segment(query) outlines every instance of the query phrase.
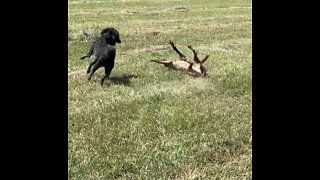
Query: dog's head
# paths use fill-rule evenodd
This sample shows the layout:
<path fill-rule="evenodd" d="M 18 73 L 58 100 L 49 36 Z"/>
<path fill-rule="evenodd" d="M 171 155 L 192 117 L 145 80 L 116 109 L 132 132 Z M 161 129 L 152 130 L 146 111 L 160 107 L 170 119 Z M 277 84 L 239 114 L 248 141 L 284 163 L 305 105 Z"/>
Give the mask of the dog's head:
<path fill-rule="evenodd" d="M 106 41 L 112 45 L 115 45 L 117 43 L 121 43 L 119 32 L 114 28 L 113 27 L 109 27 L 109 28 L 104 29 L 101 31 L 101 35 Z"/>
<path fill-rule="evenodd" d="M 202 61 L 194 63 L 192 66 L 192 70 L 197 74 L 201 76 L 207 76 L 208 74 L 206 67 L 203 65 L 206 60 L 208 59 L 209 55 L 207 55 Z"/>

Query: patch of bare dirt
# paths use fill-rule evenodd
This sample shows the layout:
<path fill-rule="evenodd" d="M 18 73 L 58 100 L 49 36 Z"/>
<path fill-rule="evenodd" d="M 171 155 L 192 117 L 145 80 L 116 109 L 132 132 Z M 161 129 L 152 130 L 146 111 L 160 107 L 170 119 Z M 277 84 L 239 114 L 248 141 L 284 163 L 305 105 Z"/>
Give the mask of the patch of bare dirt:
<path fill-rule="evenodd" d="M 128 10 L 124 10 L 120 12 L 123 14 L 130 15 L 136 14 L 141 12 L 138 11 Z"/>
<path fill-rule="evenodd" d="M 152 10 L 147 9 L 139 11 L 135 10 L 123 10 L 122 9 L 121 14 L 127 15 L 142 14 L 159 14 L 169 12 L 187 12 L 191 10 L 185 7 L 170 7 L 172 8 L 156 9 L 150 9 Z"/>
<path fill-rule="evenodd" d="M 173 7 L 175 8 L 171 9 L 172 11 L 179 12 L 186 12 L 191 11 L 187 8 L 183 7 Z"/>
<path fill-rule="evenodd" d="M 86 71 L 84 70 L 78 70 L 74 71 L 73 71 L 69 73 L 68 74 L 68 78 L 74 79 L 80 77 L 81 76 L 85 76 L 86 75 Z"/>

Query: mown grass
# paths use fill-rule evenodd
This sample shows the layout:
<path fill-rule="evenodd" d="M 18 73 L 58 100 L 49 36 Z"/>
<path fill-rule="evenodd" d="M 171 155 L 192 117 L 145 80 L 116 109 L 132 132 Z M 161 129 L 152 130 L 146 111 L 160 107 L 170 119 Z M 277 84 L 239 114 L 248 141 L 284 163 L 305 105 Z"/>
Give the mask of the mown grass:
<path fill-rule="evenodd" d="M 161 0 L 157 1 L 145 0 L 100 0 L 68 0 L 68 20 L 68 122 L 69 126 L 68 163 L 69 179 L 216 179 L 252 179 L 251 151 L 252 147 L 251 121 L 252 109 L 252 70 L 251 41 L 252 31 L 251 27 L 252 17 L 251 1 L 243 0 L 203 0 L 195 1 Z M 116 65 L 111 74 L 110 79 L 105 82 L 105 86 L 101 87 L 99 81 L 103 74 L 103 69 L 98 70 L 91 81 L 87 81 L 85 72 L 90 60 L 82 61 L 78 58 L 85 54 L 93 41 L 102 29 L 111 25 L 120 31 L 122 43 L 117 45 Z M 178 55 L 171 49 L 168 42 L 171 38 L 180 50 L 191 58 L 192 54 L 186 46 L 191 44 L 199 53 L 200 58 L 210 53 L 210 57 L 206 64 L 210 76 L 203 78 L 195 78 L 150 62 L 151 59 L 177 59 Z M 179 7 L 183 7 L 190 11 L 179 11 Z"/>

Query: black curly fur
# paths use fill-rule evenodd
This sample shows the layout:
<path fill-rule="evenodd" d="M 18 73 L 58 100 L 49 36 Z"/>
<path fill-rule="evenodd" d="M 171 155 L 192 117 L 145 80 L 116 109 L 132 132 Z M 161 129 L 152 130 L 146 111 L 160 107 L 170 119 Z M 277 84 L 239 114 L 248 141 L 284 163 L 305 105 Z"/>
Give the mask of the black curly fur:
<path fill-rule="evenodd" d="M 115 28 L 111 27 L 105 29 L 101 31 L 101 37 L 95 41 L 93 43 L 88 53 L 84 56 L 79 59 L 83 59 L 92 57 L 93 55 L 94 59 L 92 63 L 91 62 L 87 70 L 88 78 L 88 80 L 90 80 L 97 69 L 104 67 L 105 69 L 105 74 L 100 83 L 103 85 L 104 80 L 109 77 L 110 74 L 114 66 L 114 62 L 116 54 L 116 43 L 121 43 L 119 32 L 115 29 Z"/>

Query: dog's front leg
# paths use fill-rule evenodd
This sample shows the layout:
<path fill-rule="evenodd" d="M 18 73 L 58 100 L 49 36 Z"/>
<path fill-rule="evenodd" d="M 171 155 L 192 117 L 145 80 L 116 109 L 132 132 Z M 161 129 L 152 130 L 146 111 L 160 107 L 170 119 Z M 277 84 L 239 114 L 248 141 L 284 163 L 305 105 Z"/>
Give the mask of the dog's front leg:
<path fill-rule="evenodd" d="M 102 78 L 100 83 L 101 85 L 102 86 L 105 79 L 108 78 L 111 73 L 112 70 L 114 66 L 114 64 L 109 64 L 111 65 L 105 66 L 105 74 L 103 78 Z"/>
<path fill-rule="evenodd" d="M 201 65 L 202 64 L 208 59 L 209 55 L 204 56 L 206 57 L 201 61 Z"/>
<path fill-rule="evenodd" d="M 196 63 L 200 63 L 200 61 L 197 55 L 197 52 L 193 49 L 191 45 L 188 45 L 190 46 L 186 46 L 193 52 L 194 56 L 194 60 Z"/>

